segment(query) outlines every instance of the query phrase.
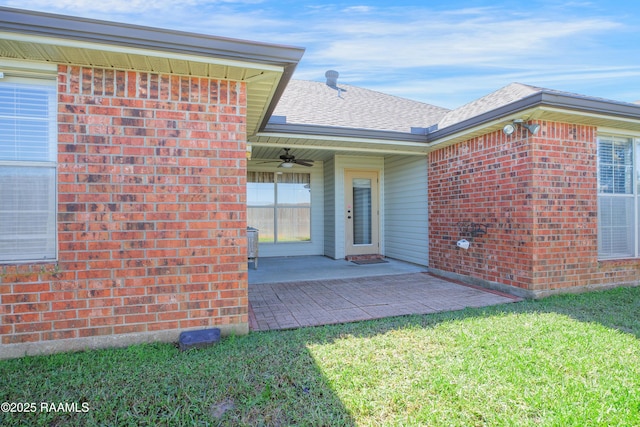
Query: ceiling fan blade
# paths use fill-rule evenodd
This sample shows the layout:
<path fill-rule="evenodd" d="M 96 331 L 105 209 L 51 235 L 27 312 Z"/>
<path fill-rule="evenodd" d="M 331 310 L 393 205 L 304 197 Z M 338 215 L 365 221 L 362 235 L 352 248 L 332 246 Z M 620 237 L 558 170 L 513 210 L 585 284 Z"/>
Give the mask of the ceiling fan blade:
<path fill-rule="evenodd" d="M 300 162 L 313 163 L 314 161 L 315 160 L 307 159 L 296 159 L 296 161 Z"/>
<path fill-rule="evenodd" d="M 299 165 L 300 165 L 304 166 L 309 167 L 313 166 L 313 164 L 306 161 L 300 160 L 295 160 L 294 162 Z"/>

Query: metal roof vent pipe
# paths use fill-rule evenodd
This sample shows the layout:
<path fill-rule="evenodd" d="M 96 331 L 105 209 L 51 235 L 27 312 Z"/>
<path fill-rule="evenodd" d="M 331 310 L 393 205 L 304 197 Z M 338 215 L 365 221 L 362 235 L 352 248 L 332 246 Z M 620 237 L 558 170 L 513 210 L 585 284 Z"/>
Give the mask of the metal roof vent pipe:
<path fill-rule="evenodd" d="M 337 80 L 339 76 L 339 72 L 338 72 L 334 70 L 329 70 L 325 73 L 326 81 L 326 85 L 334 89 L 338 89 L 337 84 Z"/>
<path fill-rule="evenodd" d="M 342 92 L 346 92 L 346 90 L 341 88 L 337 86 L 337 80 L 339 76 L 338 72 L 334 70 L 329 70 L 325 73 L 326 81 L 326 85 L 331 88 L 337 90 L 338 96 L 340 98 L 342 98 Z"/>

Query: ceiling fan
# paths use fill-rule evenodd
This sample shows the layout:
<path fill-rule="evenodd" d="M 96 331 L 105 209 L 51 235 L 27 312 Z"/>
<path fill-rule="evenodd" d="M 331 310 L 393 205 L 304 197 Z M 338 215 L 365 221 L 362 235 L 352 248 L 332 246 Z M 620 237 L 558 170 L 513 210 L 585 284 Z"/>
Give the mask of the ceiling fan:
<path fill-rule="evenodd" d="M 283 148 L 285 153 L 279 156 L 281 162 L 278 167 L 286 168 L 290 168 L 294 166 L 294 164 L 309 167 L 313 166 L 313 160 L 307 159 L 298 159 L 293 155 L 289 153 L 290 148 Z"/>

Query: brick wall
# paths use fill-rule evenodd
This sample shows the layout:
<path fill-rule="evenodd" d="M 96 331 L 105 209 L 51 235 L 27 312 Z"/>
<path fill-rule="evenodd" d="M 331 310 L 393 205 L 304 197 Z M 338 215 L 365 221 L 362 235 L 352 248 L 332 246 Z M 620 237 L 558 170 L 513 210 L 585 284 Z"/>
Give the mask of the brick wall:
<path fill-rule="evenodd" d="M 432 152 L 429 156 L 429 170 L 430 266 L 433 270 L 472 282 L 509 291 L 524 296 L 535 297 L 557 292 L 638 282 L 639 263 L 635 260 L 619 262 L 597 260 L 597 155 L 596 128 L 551 122 L 539 122 L 541 129 L 536 137 L 521 128 L 509 137 L 498 131 Z M 486 234 L 472 238 L 463 231 L 469 223 L 486 225 Z M 457 249 L 456 241 L 462 238 L 472 240 L 469 250 Z"/>
<path fill-rule="evenodd" d="M 530 138 L 534 164 L 533 187 L 534 191 L 533 206 L 534 210 L 533 275 L 533 290 L 538 293 L 591 284 L 591 275 L 597 267 L 597 235 L 598 231 L 597 214 L 597 128 L 560 123 L 542 122 L 539 137 Z"/>
<path fill-rule="evenodd" d="M 225 332 L 247 332 L 248 317 L 245 191 L 246 91 L 243 83 L 179 76 L 60 66 L 58 76 L 59 120 L 58 169 L 58 236 L 59 258 L 58 264 L 2 266 L 0 280 L 2 322 L 0 356 L 154 340 L 176 340 L 180 330 L 217 326 Z"/>

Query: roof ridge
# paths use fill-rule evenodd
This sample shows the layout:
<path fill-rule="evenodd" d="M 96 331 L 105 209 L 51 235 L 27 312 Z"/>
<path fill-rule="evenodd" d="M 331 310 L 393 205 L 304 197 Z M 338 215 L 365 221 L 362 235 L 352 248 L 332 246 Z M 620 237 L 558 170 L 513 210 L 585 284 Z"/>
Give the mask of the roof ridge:
<path fill-rule="evenodd" d="M 513 82 L 480 98 L 471 101 L 459 107 L 448 112 L 438 123 L 438 128 L 441 129 L 455 124 L 470 118 L 495 109 L 531 95 L 549 90 L 536 86 L 515 82 Z"/>

